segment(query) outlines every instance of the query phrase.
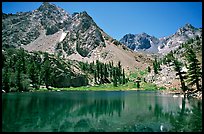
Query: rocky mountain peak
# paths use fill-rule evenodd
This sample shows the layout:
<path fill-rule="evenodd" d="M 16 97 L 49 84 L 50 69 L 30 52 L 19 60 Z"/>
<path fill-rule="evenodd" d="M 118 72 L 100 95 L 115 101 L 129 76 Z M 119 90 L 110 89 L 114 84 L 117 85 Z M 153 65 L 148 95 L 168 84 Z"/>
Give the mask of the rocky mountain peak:
<path fill-rule="evenodd" d="M 148 34 L 144 32 L 139 34 L 127 34 L 119 41 L 124 44 L 131 49 L 135 51 L 139 51 L 144 50 L 147 52 L 156 53 L 167 53 L 171 50 L 175 49 L 175 48 L 179 47 L 180 44 L 183 43 L 188 40 L 197 36 L 201 37 L 202 29 L 203 28 L 196 28 L 190 24 L 188 23 L 181 27 L 172 35 L 160 38 L 157 38 Z"/>
<path fill-rule="evenodd" d="M 62 18 L 63 17 L 67 19 L 67 18 L 71 18 L 70 17 L 69 13 L 68 13 L 63 9 L 59 7 L 58 7 L 55 5 L 48 2 L 43 2 L 41 6 L 36 10 L 34 10 L 38 16 L 38 14 L 41 14 L 48 17 L 49 18 L 50 16 L 51 20 L 53 18 L 55 18 L 55 16 L 63 16 L 59 18 Z"/>
<path fill-rule="evenodd" d="M 147 49 L 153 52 L 155 52 L 155 47 L 157 47 L 158 42 L 159 44 L 159 39 L 158 39 L 153 36 L 148 35 L 148 34 L 144 32 L 140 34 L 127 34 L 119 41 L 122 43 L 126 45 L 131 49 L 135 51 L 143 50 L 146 51 Z"/>
<path fill-rule="evenodd" d="M 186 32 L 195 32 L 195 30 L 197 30 L 195 27 L 188 23 L 183 26 L 184 27 L 179 28 L 175 34 L 178 35 L 176 34 L 181 35 L 186 34 Z"/>
<path fill-rule="evenodd" d="M 143 32 L 139 35 L 146 37 L 147 37 L 151 36 L 147 34 L 148 33 Z"/>
<path fill-rule="evenodd" d="M 48 2 L 43 2 L 42 4 L 37 10 L 42 11 L 49 10 L 47 9 L 57 10 L 57 9 L 56 5 L 52 4 Z"/>
<path fill-rule="evenodd" d="M 184 28 L 189 29 L 195 29 L 195 27 L 193 27 L 190 23 L 186 23 L 188 24 L 185 24 Z"/>

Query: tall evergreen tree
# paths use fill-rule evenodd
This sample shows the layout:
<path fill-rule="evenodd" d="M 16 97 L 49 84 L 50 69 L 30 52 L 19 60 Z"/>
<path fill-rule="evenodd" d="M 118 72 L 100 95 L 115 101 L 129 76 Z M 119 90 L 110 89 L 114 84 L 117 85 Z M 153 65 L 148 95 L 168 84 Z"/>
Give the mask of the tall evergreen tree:
<path fill-rule="evenodd" d="M 98 81 L 100 78 L 99 73 L 100 75 L 99 71 L 100 73 L 100 66 L 99 68 L 100 64 L 99 66 L 99 60 L 96 60 L 96 65 L 97 73 L 97 77 Z"/>
<path fill-rule="evenodd" d="M 179 75 L 180 82 L 182 87 L 181 87 L 184 93 L 187 89 L 187 87 L 185 85 L 184 76 L 182 74 L 184 73 L 185 75 L 185 72 L 181 72 L 182 68 L 182 63 L 178 61 L 175 57 L 173 57 L 174 69 L 177 73 L 177 75 Z"/>
<path fill-rule="evenodd" d="M 97 83 L 97 77 L 96 70 L 94 70 L 94 79 L 96 85 Z"/>
<path fill-rule="evenodd" d="M 25 74 L 26 74 L 26 70 L 25 61 L 26 56 L 25 51 L 23 48 L 20 48 L 19 52 L 18 56 L 19 54 L 19 59 L 17 60 L 20 60 L 21 64 L 21 68 L 22 70 L 21 71 Z"/>
<path fill-rule="evenodd" d="M 113 86 L 117 87 L 117 77 L 116 70 L 117 69 L 113 68 Z"/>
<path fill-rule="evenodd" d="M 49 89 L 49 87 L 51 84 L 51 67 L 49 59 L 46 59 L 43 66 L 42 73 L 42 78 L 44 82 L 47 89 Z"/>
<path fill-rule="evenodd" d="M 103 64 L 101 62 L 100 67 L 100 84 L 103 84 L 104 75 L 103 68 Z"/>
<path fill-rule="evenodd" d="M 22 91 L 22 87 L 21 82 L 22 81 L 21 76 L 22 71 L 21 68 L 21 64 L 19 60 L 17 63 L 17 64 L 16 79 L 15 77 L 16 81 L 16 85 L 17 91 Z"/>
<path fill-rule="evenodd" d="M 31 83 L 33 86 L 33 88 L 38 89 L 39 87 L 39 73 L 37 69 L 36 63 L 34 62 L 33 61 L 30 65 L 29 70 L 29 78 L 31 79 Z"/>
<path fill-rule="evenodd" d="M 9 76 L 8 67 L 4 67 L 3 71 L 2 72 L 2 83 L 3 89 L 6 91 L 4 92 L 9 92 L 10 87 L 9 84 Z"/>
<path fill-rule="evenodd" d="M 126 82 L 125 76 L 125 72 L 123 68 L 123 74 L 122 72 L 123 79 L 122 80 L 122 84 L 125 84 Z"/>
<path fill-rule="evenodd" d="M 200 64 L 197 58 L 195 53 L 192 49 L 188 48 L 187 49 L 187 53 L 186 58 L 189 64 L 188 63 L 187 69 L 188 67 L 188 73 L 187 71 L 188 77 L 188 79 L 189 85 L 193 85 L 196 84 L 197 91 L 201 91 L 201 88 L 199 86 L 199 82 L 202 76 Z"/>
<path fill-rule="evenodd" d="M 157 59 L 156 57 L 153 63 L 153 67 L 155 75 L 156 74 L 158 74 L 159 65 L 158 64 Z"/>
<path fill-rule="evenodd" d="M 149 74 L 151 71 L 151 69 L 149 65 L 148 68 L 147 67 Z"/>
<path fill-rule="evenodd" d="M 112 75 L 113 77 L 112 72 L 112 66 L 110 61 L 109 63 L 109 79 L 112 80 Z"/>
<path fill-rule="evenodd" d="M 121 62 L 119 60 L 118 64 L 117 71 L 116 73 L 119 84 L 122 84 L 121 73 L 122 75 L 121 71 L 122 72 Z"/>
<path fill-rule="evenodd" d="M 105 62 L 104 71 L 104 79 L 107 80 L 108 78 L 108 71 L 106 63 Z"/>

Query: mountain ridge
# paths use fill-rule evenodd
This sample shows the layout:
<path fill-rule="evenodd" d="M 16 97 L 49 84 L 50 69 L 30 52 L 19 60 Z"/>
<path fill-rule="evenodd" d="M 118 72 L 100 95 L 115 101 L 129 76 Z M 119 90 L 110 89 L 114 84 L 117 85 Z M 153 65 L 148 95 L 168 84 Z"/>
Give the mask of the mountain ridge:
<path fill-rule="evenodd" d="M 172 50 L 174 50 L 178 47 L 183 43 L 192 38 L 194 38 L 197 36 L 201 37 L 202 29 L 203 28 L 196 28 L 190 24 L 188 23 L 186 23 L 186 24 L 178 29 L 174 34 L 168 36 L 160 37 L 162 38 L 157 38 L 153 36 L 151 36 L 146 33 L 144 35 L 144 32 L 140 34 L 130 34 L 133 35 L 128 37 L 129 34 L 124 35 L 123 38 L 120 39 L 120 42 L 124 44 L 134 51 L 140 51 L 158 54 L 166 54 Z M 157 41 L 156 42 L 152 42 L 151 38 L 155 38 L 153 39 Z"/>
<path fill-rule="evenodd" d="M 100 28 L 88 14 L 86 11 L 78 13 L 69 14 L 69 13 L 53 4 L 47 3 L 43 3 L 40 7 L 33 11 L 10 15 L 8 16 L 4 14 L 4 16 L 2 19 L 2 40 L 3 38 L 2 45 L 3 48 L 10 47 L 23 48 L 29 51 L 41 51 L 46 52 L 68 59 L 77 60 L 85 62 L 91 62 L 97 60 L 108 62 L 112 60 L 116 65 L 120 61 L 123 66 L 126 66 L 126 69 L 133 69 L 136 67 L 142 68 L 146 68 L 148 64 L 147 63 L 151 62 L 151 56 L 148 56 L 141 53 L 134 53 L 116 40 L 111 37 Z"/>

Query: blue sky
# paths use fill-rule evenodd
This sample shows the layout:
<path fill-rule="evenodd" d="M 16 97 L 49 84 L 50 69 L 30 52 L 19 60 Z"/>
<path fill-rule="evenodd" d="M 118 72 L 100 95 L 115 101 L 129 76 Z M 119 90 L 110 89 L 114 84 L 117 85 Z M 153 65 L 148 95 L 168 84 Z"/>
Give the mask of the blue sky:
<path fill-rule="evenodd" d="M 64 9 L 69 13 L 86 11 L 91 16 L 98 26 L 104 30 L 108 34 L 117 40 L 121 39 L 124 35 L 129 33 L 136 34 L 144 32 L 159 38 L 164 36 L 168 36 L 175 33 L 177 29 L 183 26 L 187 23 L 191 23 L 194 27 L 201 28 L 202 26 L 202 2 L 50 2 Z M 22 11 L 31 11 L 36 9 L 43 3 L 39 2 L 2 2 L 2 9 L 4 13 L 14 13 Z"/>

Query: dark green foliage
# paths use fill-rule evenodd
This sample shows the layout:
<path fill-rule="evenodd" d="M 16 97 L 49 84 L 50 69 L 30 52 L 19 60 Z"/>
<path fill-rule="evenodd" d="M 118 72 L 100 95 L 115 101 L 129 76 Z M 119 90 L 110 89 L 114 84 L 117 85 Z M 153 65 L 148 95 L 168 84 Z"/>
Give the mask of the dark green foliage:
<path fill-rule="evenodd" d="M 104 83 L 103 80 L 104 73 L 103 70 L 103 64 L 100 64 L 99 68 L 100 66 L 100 84 Z"/>
<path fill-rule="evenodd" d="M 118 65 L 118 67 L 116 73 L 116 75 L 119 77 L 117 78 L 120 84 L 122 84 L 121 74 L 122 76 L 121 71 L 122 73 L 121 62 L 119 60 Z"/>
<path fill-rule="evenodd" d="M 99 80 L 99 76 L 100 72 L 98 71 L 100 71 L 99 66 L 99 60 L 96 60 L 96 67 L 97 71 L 96 69 L 97 73 L 96 72 L 97 76 L 98 81 Z"/>
<path fill-rule="evenodd" d="M 45 85 L 49 90 L 53 87 L 63 88 L 64 87 L 71 87 L 84 86 L 88 84 L 88 79 L 91 75 L 97 85 L 98 84 L 111 83 L 109 82 L 114 81 L 114 85 L 123 84 L 125 83 L 125 74 L 124 69 L 122 73 L 122 67 L 119 61 L 117 66 L 113 66 L 113 62 L 109 62 L 109 64 L 102 63 L 97 60 L 95 65 L 94 62 L 90 63 L 76 62 L 80 66 L 74 64 L 54 55 L 49 54 L 45 52 L 35 52 L 29 53 L 22 49 L 16 49 L 10 48 L 6 49 L 2 56 L 4 59 L 4 65 L 2 68 L 2 89 L 7 92 L 16 91 L 22 92 L 20 91 L 28 91 L 32 89 L 35 90 L 39 89 L 40 85 Z M 70 68 L 70 64 L 76 67 L 83 72 L 81 74 L 77 74 Z"/>
<path fill-rule="evenodd" d="M 150 74 L 151 70 L 150 66 L 148 66 L 148 67 L 148 71 Z"/>
<path fill-rule="evenodd" d="M 171 51 L 166 55 L 165 55 L 161 61 L 164 62 L 162 63 L 166 65 L 169 64 L 171 62 L 173 62 L 173 58 L 174 60 L 173 55 L 173 51 Z"/>
<path fill-rule="evenodd" d="M 54 57 L 47 53 L 39 52 L 35 52 L 29 53 L 26 51 L 22 49 L 18 49 L 8 48 L 10 49 L 5 49 L 4 56 L 4 65 L 2 68 L 2 89 L 6 91 L 6 92 L 15 91 L 28 91 L 33 88 L 34 89 L 39 89 L 39 86 L 45 84 L 48 89 L 49 86 L 56 87 L 65 87 L 76 86 L 87 85 L 88 83 L 88 79 L 84 76 L 80 74 L 81 75 L 76 75 L 71 71 L 69 67 L 69 63 L 66 62 L 62 59 L 55 57 L 54 59 Z M 76 83 L 73 82 L 76 81 Z"/>
<path fill-rule="evenodd" d="M 31 83 L 33 86 L 34 87 L 32 88 L 39 89 L 40 82 L 39 77 L 40 75 L 38 71 L 37 66 L 35 62 L 32 62 L 29 67 L 29 77 L 31 81 Z"/>
<path fill-rule="evenodd" d="M 71 79 L 71 86 L 74 87 L 84 86 L 88 84 L 88 78 L 87 80 L 86 76 L 82 75 L 78 76 L 76 76 L 76 77 Z"/>
<path fill-rule="evenodd" d="M 2 69 L 4 67 L 6 60 L 5 56 L 2 52 Z"/>
<path fill-rule="evenodd" d="M 193 39 L 189 39 L 187 43 L 188 44 L 194 43 L 193 42 L 194 40 Z"/>
<path fill-rule="evenodd" d="M 105 63 L 104 70 L 104 78 L 105 80 L 108 79 L 108 72 L 107 65 Z"/>
<path fill-rule="evenodd" d="M 187 65 L 188 71 L 188 79 L 189 85 L 193 85 L 196 84 L 196 87 L 198 91 L 202 89 L 199 86 L 199 82 L 202 76 L 200 64 L 197 58 L 195 53 L 191 48 L 187 48 L 187 53 L 186 58 L 188 62 L 188 67 Z"/>
<path fill-rule="evenodd" d="M 115 44 L 117 46 L 122 45 L 120 42 L 115 39 L 113 39 L 113 44 Z"/>
<path fill-rule="evenodd" d="M 125 76 L 125 72 L 123 68 L 123 71 L 122 78 L 123 76 L 122 80 L 122 84 L 125 84 L 126 82 Z"/>
<path fill-rule="evenodd" d="M 117 87 L 117 78 L 116 71 L 113 67 L 113 86 Z"/>
<path fill-rule="evenodd" d="M 15 81 L 16 79 L 16 85 L 17 91 L 21 91 L 22 89 L 21 81 L 22 77 L 21 79 L 21 73 L 20 62 L 17 62 L 17 67 L 18 67 L 16 72 L 16 76 Z"/>
<path fill-rule="evenodd" d="M 158 74 L 158 69 L 159 71 L 160 66 L 157 60 L 157 59 L 156 57 L 153 63 L 153 67 L 155 75 L 156 74 Z"/>
<path fill-rule="evenodd" d="M 94 71 L 94 81 L 96 85 L 97 83 L 97 78 L 96 71 Z"/>
<path fill-rule="evenodd" d="M 9 77 L 8 68 L 4 68 L 6 69 L 3 69 L 2 74 L 2 89 L 6 91 L 4 92 L 9 92 L 10 87 L 9 84 Z"/>
<path fill-rule="evenodd" d="M 102 63 L 98 60 L 96 60 L 96 64 L 93 62 L 89 64 L 88 63 L 80 62 L 80 68 L 86 72 L 87 74 L 91 74 L 95 77 L 93 78 L 96 85 L 97 84 L 101 84 L 113 82 L 115 81 L 114 85 L 121 84 L 125 84 L 126 82 L 125 73 L 124 69 L 122 69 L 122 67 L 120 62 L 118 62 L 118 65 L 114 67 L 113 64 L 113 62 L 109 62 L 108 64 L 104 63 Z M 124 71 L 122 73 L 122 70 Z"/>
<path fill-rule="evenodd" d="M 45 59 L 45 61 L 43 65 L 42 72 L 42 78 L 45 84 L 47 89 L 49 89 L 49 87 L 51 84 L 51 67 L 49 59 Z"/>
<path fill-rule="evenodd" d="M 179 61 L 173 56 L 174 69 L 177 73 L 177 75 L 179 75 L 180 82 L 182 87 L 181 87 L 183 92 L 184 92 L 188 89 L 187 88 L 185 84 L 185 81 L 184 80 L 185 76 L 182 75 L 186 73 L 185 72 L 181 72 L 182 68 L 182 63 Z"/>

